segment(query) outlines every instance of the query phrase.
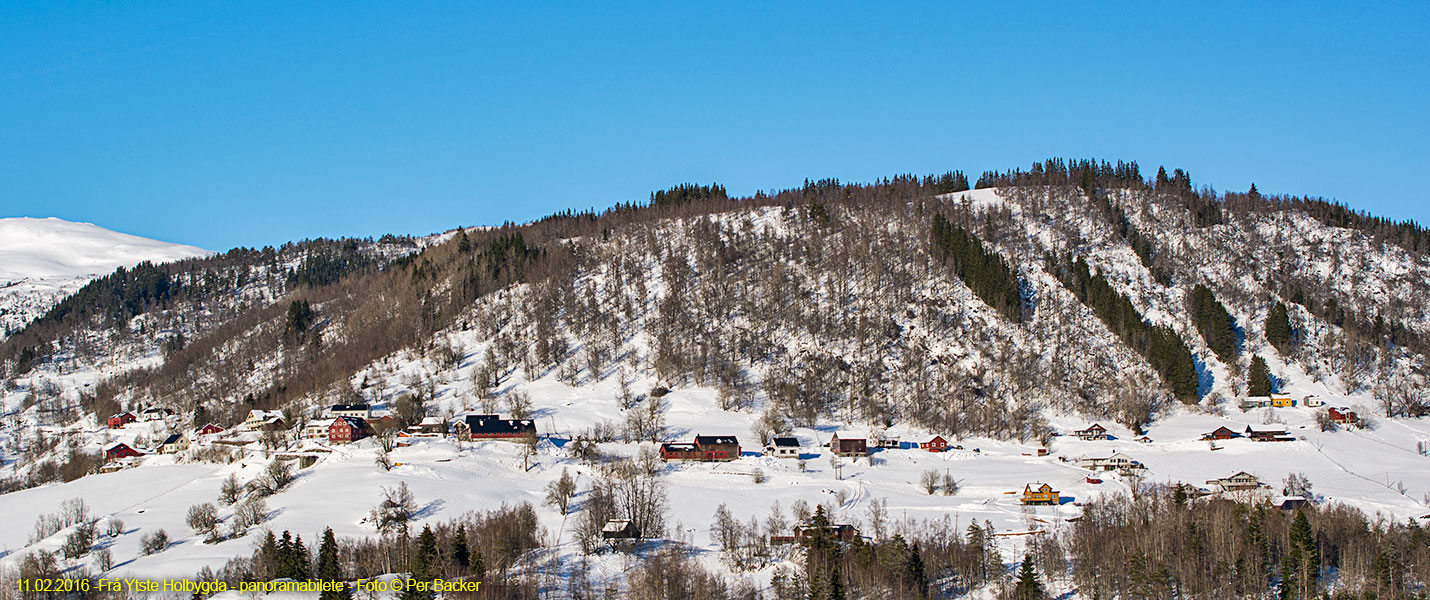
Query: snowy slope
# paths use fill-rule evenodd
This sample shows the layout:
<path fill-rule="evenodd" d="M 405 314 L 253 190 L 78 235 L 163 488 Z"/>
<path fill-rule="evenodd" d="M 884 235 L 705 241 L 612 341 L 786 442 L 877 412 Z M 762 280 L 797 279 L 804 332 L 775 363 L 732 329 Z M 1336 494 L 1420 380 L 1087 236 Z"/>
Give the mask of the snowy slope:
<path fill-rule="evenodd" d="M 61 297 L 76 290 L 89 280 L 113 271 L 119 267 L 129 267 L 144 261 L 159 263 L 209 255 L 213 253 L 197 247 L 164 242 L 112 231 L 90 223 L 71 222 L 56 218 L 0 218 L 0 337 L 41 315 Z"/>

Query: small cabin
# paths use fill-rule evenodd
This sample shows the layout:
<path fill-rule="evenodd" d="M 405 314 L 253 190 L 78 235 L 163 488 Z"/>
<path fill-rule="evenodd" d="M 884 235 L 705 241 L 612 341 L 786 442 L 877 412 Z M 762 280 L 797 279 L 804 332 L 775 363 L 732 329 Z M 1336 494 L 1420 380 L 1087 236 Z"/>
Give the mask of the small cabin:
<path fill-rule="evenodd" d="M 1319 407 L 1324 405 L 1324 401 L 1318 395 L 1308 395 L 1303 398 L 1302 402 L 1303 406 L 1314 408 Z"/>
<path fill-rule="evenodd" d="M 1269 397 L 1271 406 L 1280 408 L 1281 407 L 1294 407 L 1295 401 L 1293 397 L 1289 396 L 1283 396 L 1273 395 Z"/>
<path fill-rule="evenodd" d="M 181 452 L 188 449 L 190 445 L 189 440 L 181 434 L 176 433 L 167 437 L 159 446 L 159 453 L 164 454 L 171 454 Z"/>
<path fill-rule="evenodd" d="M 424 417 L 420 423 L 408 427 L 406 432 L 417 434 L 445 434 L 447 429 L 441 418 L 434 416 Z"/>
<path fill-rule="evenodd" d="M 1249 396 L 1242 399 L 1240 403 L 1240 407 L 1242 411 L 1247 411 L 1262 408 L 1267 408 L 1272 406 L 1272 398 L 1269 396 Z"/>
<path fill-rule="evenodd" d="M 931 452 L 943 452 L 947 450 L 949 445 L 946 439 L 936 434 L 933 438 L 928 441 L 919 443 L 919 448 Z"/>
<path fill-rule="evenodd" d="M 301 437 L 304 439 L 325 439 L 329 438 L 330 429 L 334 421 L 324 419 L 318 420 L 311 421 L 301 430 Z"/>
<path fill-rule="evenodd" d="M 602 527 L 601 536 L 602 540 L 620 540 L 637 539 L 641 536 L 639 530 L 632 521 L 623 519 L 610 520 Z"/>
<path fill-rule="evenodd" d="M 118 443 L 105 449 L 105 461 L 107 462 L 125 458 L 142 456 L 143 453 L 124 443 Z"/>
<path fill-rule="evenodd" d="M 1203 434 L 1201 440 L 1229 440 L 1240 436 L 1234 431 L 1224 426 L 1222 426 L 1211 432 Z"/>
<path fill-rule="evenodd" d="M 765 452 L 767 455 L 779 458 L 798 458 L 800 451 L 800 443 L 798 439 L 794 437 L 775 437 L 765 447 Z"/>
<path fill-rule="evenodd" d="M 1085 429 L 1075 431 L 1074 435 L 1080 439 L 1086 441 L 1103 440 L 1107 440 L 1107 430 L 1099 424 L 1095 423 Z"/>
<path fill-rule="evenodd" d="M 862 457 L 868 454 L 867 438 L 849 431 L 840 431 L 832 435 L 829 445 L 830 451 L 839 456 L 852 457 Z"/>
<path fill-rule="evenodd" d="M 136 422 L 139 418 L 131 412 L 124 412 L 109 416 L 107 422 L 108 428 L 113 429 L 123 428 L 127 424 Z"/>
<path fill-rule="evenodd" d="M 194 432 L 198 436 L 209 435 L 221 433 L 225 431 L 223 428 L 212 423 L 208 423 Z"/>
<path fill-rule="evenodd" d="M 366 420 L 354 417 L 343 416 L 335 418 L 328 428 L 328 442 L 335 444 L 356 442 L 372 435 L 373 431 Z"/>
<path fill-rule="evenodd" d="M 1061 500 L 1059 492 L 1053 489 L 1049 484 L 1040 482 L 1026 484 L 1021 501 L 1023 505 L 1056 505 L 1060 504 Z"/>

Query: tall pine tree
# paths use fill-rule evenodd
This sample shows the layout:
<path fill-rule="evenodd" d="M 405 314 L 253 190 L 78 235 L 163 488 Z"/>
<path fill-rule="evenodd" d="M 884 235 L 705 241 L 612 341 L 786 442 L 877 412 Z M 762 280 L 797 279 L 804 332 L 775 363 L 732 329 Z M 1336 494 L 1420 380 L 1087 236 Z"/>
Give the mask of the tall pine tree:
<path fill-rule="evenodd" d="M 1038 577 L 1030 555 L 1025 555 L 1017 579 L 1013 595 L 1014 600 L 1045 600 L 1046 594 Z"/>
<path fill-rule="evenodd" d="M 348 588 L 342 575 L 337 546 L 334 534 L 331 528 L 325 528 L 319 550 L 316 578 L 321 581 L 338 583 L 342 584 L 342 588 L 326 589 L 320 593 L 320 600 L 347 600 L 352 597 L 350 588 Z"/>

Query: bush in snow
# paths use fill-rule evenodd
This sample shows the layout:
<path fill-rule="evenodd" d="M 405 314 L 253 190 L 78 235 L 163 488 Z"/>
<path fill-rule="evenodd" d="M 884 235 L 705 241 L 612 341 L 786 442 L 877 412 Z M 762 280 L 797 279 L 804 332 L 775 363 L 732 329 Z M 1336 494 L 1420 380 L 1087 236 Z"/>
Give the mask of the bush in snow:
<path fill-rule="evenodd" d="M 167 533 L 163 528 L 145 535 L 141 539 L 141 553 L 144 555 L 151 555 L 162 551 L 169 545 L 169 539 Z"/>

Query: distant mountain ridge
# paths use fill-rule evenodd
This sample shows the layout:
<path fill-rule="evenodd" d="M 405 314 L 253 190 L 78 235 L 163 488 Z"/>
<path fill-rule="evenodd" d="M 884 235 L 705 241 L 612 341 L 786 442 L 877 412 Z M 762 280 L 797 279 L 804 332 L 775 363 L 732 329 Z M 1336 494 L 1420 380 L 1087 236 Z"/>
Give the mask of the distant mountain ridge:
<path fill-rule="evenodd" d="M 145 261 L 160 263 L 210 255 L 214 252 L 193 246 L 171 243 L 113 231 L 91 223 L 73 222 L 57 218 L 12 217 L 0 219 L 0 336 L 5 336 L 46 311 L 60 299 L 95 277 L 110 273 L 120 267 L 129 267 Z"/>

